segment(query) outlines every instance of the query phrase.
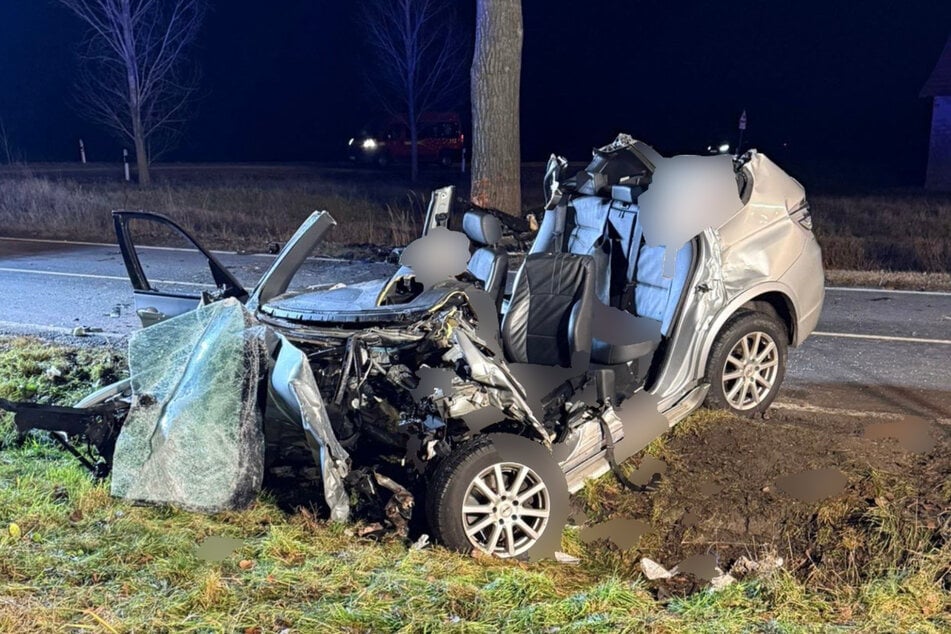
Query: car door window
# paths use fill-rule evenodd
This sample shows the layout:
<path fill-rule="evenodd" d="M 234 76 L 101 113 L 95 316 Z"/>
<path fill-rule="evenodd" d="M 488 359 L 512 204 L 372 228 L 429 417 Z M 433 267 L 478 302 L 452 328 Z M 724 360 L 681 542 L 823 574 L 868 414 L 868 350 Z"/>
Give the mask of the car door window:
<path fill-rule="evenodd" d="M 143 218 L 131 218 L 127 224 L 129 236 L 134 247 L 150 290 L 157 293 L 199 297 L 202 291 L 213 292 L 217 290 L 217 285 L 208 260 L 204 254 L 188 239 L 175 228 L 163 223 Z"/>

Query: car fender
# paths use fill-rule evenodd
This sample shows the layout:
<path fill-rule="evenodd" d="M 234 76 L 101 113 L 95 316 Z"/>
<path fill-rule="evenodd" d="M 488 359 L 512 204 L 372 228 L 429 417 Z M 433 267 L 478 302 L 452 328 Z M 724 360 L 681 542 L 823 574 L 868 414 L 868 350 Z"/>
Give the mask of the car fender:
<path fill-rule="evenodd" d="M 710 351 L 717 336 L 725 324 L 743 305 L 759 296 L 769 293 L 780 293 L 790 302 L 793 312 L 792 325 L 796 328 L 796 313 L 798 304 L 795 291 L 784 283 L 777 281 L 771 281 L 758 284 L 735 296 L 720 310 L 703 339 L 702 349 L 699 358 L 699 373 L 704 376 Z"/>

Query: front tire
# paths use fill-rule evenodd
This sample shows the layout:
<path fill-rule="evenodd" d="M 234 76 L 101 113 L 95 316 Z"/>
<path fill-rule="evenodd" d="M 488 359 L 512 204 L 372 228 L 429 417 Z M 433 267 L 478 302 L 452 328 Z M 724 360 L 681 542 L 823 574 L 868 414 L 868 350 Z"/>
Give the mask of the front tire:
<path fill-rule="evenodd" d="M 742 311 L 733 316 L 724 326 L 713 345 L 707 362 L 706 377 L 711 386 L 705 402 L 708 407 L 725 410 L 739 416 L 752 417 L 765 412 L 776 398 L 784 376 L 788 349 L 786 328 L 774 317 L 764 313 L 752 311 Z"/>
<path fill-rule="evenodd" d="M 477 437 L 463 444 L 438 465 L 430 481 L 426 504 L 428 520 L 434 535 L 449 548 L 465 552 L 476 550 L 502 558 L 536 559 L 551 555 L 560 548 L 561 534 L 568 517 L 568 491 L 566 479 L 553 455 L 543 446 L 524 437 L 508 434 L 491 434 Z"/>

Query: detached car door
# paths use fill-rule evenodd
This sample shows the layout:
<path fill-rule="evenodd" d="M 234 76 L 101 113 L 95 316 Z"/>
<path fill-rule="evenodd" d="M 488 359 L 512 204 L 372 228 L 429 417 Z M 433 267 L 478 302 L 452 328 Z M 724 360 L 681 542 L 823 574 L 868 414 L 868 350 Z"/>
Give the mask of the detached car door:
<path fill-rule="evenodd" d="M 200 245 L 192 236 L 173 220 L 160 214 L 140 211 L 113 211 L 114 224 L 119 247 L 133 288 L 135 308 L 143 327 L 194 310 L 200 303 L 233 297 L 243 302 L 247 300 L 248 293 L 230 271 L 226 269 L 212 253 Z"/>

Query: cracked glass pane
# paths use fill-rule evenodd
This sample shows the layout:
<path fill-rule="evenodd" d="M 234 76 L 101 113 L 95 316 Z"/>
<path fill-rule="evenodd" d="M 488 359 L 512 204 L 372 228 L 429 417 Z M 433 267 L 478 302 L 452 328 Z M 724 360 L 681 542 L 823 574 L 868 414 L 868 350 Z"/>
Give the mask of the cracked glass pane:
<path fill-rule="evenodd" d="M 111 487 L 113 495 L 144 502 L 170 503 L 191 509 L 212 512 L 246 506 L 260 488 L 263 470 L 264 441 L 256 392 L 262 372 L 267 370 L 263 338 L 252 326 L 253 318 L 238 301 L 231 299 L 206 306 L 134 333 L 130 342 L 129 358 L 134 403 L 117 441 Z"/>

